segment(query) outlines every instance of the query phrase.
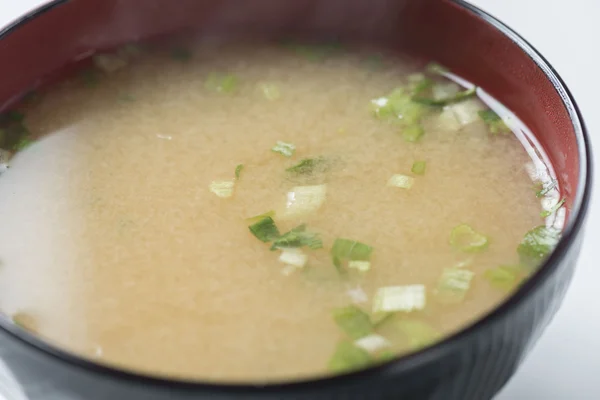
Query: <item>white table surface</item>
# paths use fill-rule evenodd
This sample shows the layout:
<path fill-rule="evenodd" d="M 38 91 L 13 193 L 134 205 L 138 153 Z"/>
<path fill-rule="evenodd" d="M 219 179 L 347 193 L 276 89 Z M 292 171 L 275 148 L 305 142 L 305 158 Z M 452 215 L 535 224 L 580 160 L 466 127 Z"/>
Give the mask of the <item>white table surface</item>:
<path fill-rule="evenodd" d="M 600 284 L 600 269 L 592 257 L 592 238 L 600 236 L 600 198 L 595 194 L 587 228 L 587 235 L 576 275 L 563 306 L 552 323 L 515 376 L 495 400 L 585 400 L 600 399 L 600 307 L 597 295 Z M 470 0 L 474 3 L 501 19 L 527 39 L 545 56 L 567 83 L 576 99 L 586 120 L 598 160 L 596 166 L 600 165 L 600 69 L 600 0 L 493 0 Z M 26 11 L 44 2 L 44 0 L 0 0 L 0 25 L 4 25 Z M 600 175 L 598 166 L 595 175 Z"/>

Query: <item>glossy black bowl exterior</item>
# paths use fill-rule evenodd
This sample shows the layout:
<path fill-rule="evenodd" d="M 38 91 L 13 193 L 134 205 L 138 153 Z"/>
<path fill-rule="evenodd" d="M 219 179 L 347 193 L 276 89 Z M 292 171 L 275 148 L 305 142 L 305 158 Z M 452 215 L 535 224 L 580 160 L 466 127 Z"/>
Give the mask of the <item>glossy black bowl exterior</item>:
<path fill-rule="evenodd" d="M 261 399 L 323 399 L 482 400 L 491 398 L 508 380 L 558 309 L 573 275 L 581 244 L 591 188 L 591 154 L 585 128 L 577 107 L 564 84 L 556 73 L 530 45 L 492 17 L 463 2 L 423 0 L 440 19 L 438 6 L 443 3 L 470 20 L 500 35 L 518 49 L 522 57 L 536 67 L 567 116 L 571 139 L 575 144 L 576 172 L 570 177 L 573 190 L 569 195 L 570 215 L 563 237 L 556 250 L 531 280 L 524 284 L 518 292 L 487 316 L 437 345 L 414 354 L 371 369 L 333 378 L 274 385 L 225 385 L 171 380 L 139 375 L 95 364 L 56 348 L 4 321 L 0 322 L 0 355 L 5 365 L 0 364 L 0 392 L 17 399 L 19 385 L 29 400 L 122 400 Z M 120 41 L 136 39 L 136 29 L 144 29 L 141 37 L 158 33 L 146 28 L 139 28 L 137 17 L 127 14 L 127 24 L 123 25 L 123 10 L 139 8 L 142 2 L 119 0 L 80 0 L 76 1 L 55 1 L 25 17 L 0 33 L 0 58 L 8 49 L 2 46 L 14 35 L 26 43 L 37 32 L 41 46 L 34 50 L 43 54 L 44 31 L 62 21 L 73 21 L 80 31 L 100 32 L 94 22 L 85 22 L 93 12 L 99 15 L 97 23 L 110 29 L 120 26 L 124 33 L 118 35 Z M 44 69 L 38 67 L 28 48 L 23 49 L 23 59 L 29 60 L 22 79 L 18 76 L 0 83 L 0 97 L 16 92 L 41 74 L 70 61 L 66 46 L 51 54 L 57 59 Z M 388 17 L 396 13 L 401 14 L 411 7 L 402 7 L 392 0 L 374 0 L 367 8 L 365 19 L 382 20 L 372 37 L 390 32 L 399 19 Z M 345 1 L 304 1 L 286 3 L 286 7 L 296 8 L 294 16 L 283 20 L 280 27 L 294 24 L 310 15 L 307 3 L 353 8 L 359 12 L 366 3 L 356 0 Z M 152 21 L 149 3 L 160 3 L 174 14 L 174 26 L 184 25 L 186 8 L 192 9 L 202 2 L 202 10 L 214 11 L 215 1 L 177 1 L 178 12 L 161 0 L 147 1 L 140 17 Z M 248 2 L 279 14 L 281 19 L 288 14 L 271 0 Z M 373 31 L 372 24 L 363 26 L 362 36 Z M 64 32 L 54 34 L 67 38 L 72 34 L 67 27 Z M 27 31 L 27 26 L 35 23 L 38 31 Z M 339 26 L 327 23 L 326 27 L 335 31 Z M 254 22 L 270 21 L 257 18 Z M 14 388 L 8 388 L 10 379 Z M 511 107 L 519 113 L 519 107 Z"/>

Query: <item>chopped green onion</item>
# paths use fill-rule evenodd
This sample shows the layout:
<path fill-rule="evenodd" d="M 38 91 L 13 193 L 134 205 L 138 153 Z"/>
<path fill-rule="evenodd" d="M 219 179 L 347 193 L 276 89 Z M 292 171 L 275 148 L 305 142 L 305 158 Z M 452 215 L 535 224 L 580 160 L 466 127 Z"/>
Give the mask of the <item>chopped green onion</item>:
<path fill-rule="evenodd" d="M 543 197 L 558 186 L 558 182 L 555 178 L 550 181 L 545 183 L 542 183 L 542 188 L 538 191 L 536 193 L 536 197 Z"/>
<path fill-rule="evenodd" d="M 279 260 L 285 264 L 298 268 L 302 268 L 306 265 L 308 260 L 308 256 L 299 249 L 284 249 L 280 255 Z"/>
<path fill-rule="evenodd" d="M 249 229 L 253 235 L 263 242 L 270 242 L 275 240 L 280 237 L 279 231 L 273 219 L 269 216 L 268 216 L 249 226 Z"/>
<path fill-rule="evenodd" d="M 451 82 L 436 83 L 432 88 L 431 93 L 433 100 L 440 100 L 450 98 L 456 95 L 461 90 L 460 86 L 455 83 L 450 81 Z"/>
<path fill-rule="evenodd" d="M 540 213 L 541 218 L 546 218 L 554 213 L 563 206 L 566 201 L 566 198 L 563 198 L 559 201 L 553 206 L 550 209 L 544 210 Z"/>
<path fill-rule="evenodd" d="M 324 203 L 326 199 L 327 187 L 324 183 L 323 185 L 301 186 L 294 187 L 291 191 L 287 193 L 287 201 L 285 215 L 288 217 L 292 217 L 307 214 L 318 210 Z"/>
<path fill-rule="evenodd" d="M 312 249 L 319 249 L 323 247 L 322 240 L 320 239 L 318 234 L 306 231 L 306 225 L 302 224 L 277 238 L 273 243 L 271 250 L 280 249 L 298 248 L 301 247 L 306 246 Z"/>
<path fill-rule="evenodd" d="M 521 266 L 506 266 L 501 266 L 488 270 L 484 272 L 484 278 L 489 281 L 490 285 L 495 288 L 505 291 L 510 291 L 520 284 L 523 274 Z"/>
<path fill-rule="evenodd" d="M 466 269 L 456 268 L 445 268 L 438 282 L 436 293 L 437 298 L 444 302 L 453 303 L 461 302 L 464 298 L 471 285 L 472 280 L 475 274 L 473 272 Z"/>
<path fill-rule="evenodd" d="M 408 76 L 409 85 L 408 86 L 413 95 L 415 95 L 420 93 L 431 88 L 434 82 L 430 79 L 425 77 L 425 75 L 420 73 L 416 73 Z"/>
<path fill-rule="evenodd" d="M 426 295 L 424 285 L 409 285 L 405 286 L 392 286 L 379 288 L 376 293 L 373 302 L 373 313 L 388 312 L 398 312 L 396 311 L 409 312 L 425 308 L 426 302 Z"/>
<path fill-rule="evenodd" d="M 447 110 L 451 111 L 455 118 L 461 126 L 465 126 L 471 124 L 479 119 L 478 112 L 484 107 L 482 102 L 478 99 L 474 98 L 457 103 L 444 107 L 444 111 Z"/>
<path fill-rule="evenodd" d="M 392 320 L 392 317 L 396 315 L 394 312 L 379 312 L 377 313 L 373 313 L 371 316 L 371 321 L 375 329 L 379 328 L 383 325 Z"/>
<path fill-rule="evenodd" d="M 372 364 L 373 361 L 369 353 L 355 345 L 353 342 L 343 341 L 337 345 L 334 353 L 328 364 L 328 369 L 335 373 L 340 373 L 349 372 L 365 368 Z"/>
<path fill-rule="evenodd" d="M 327 171 L 331 166 L 330 162 L 326 158 L 322 157 L 316 157 L 314 158 L 301 160 L 299 163 L 293 166 L 286 169 L 286 173 L 287 172 L 294 175 L 309 175 L 317 173 L 322 173 Z"/>
<path fill-rule="evenodd" d="M 106 73 L 112 73 L 127 66 L 128 62 L 125 58 L 120 56 L 117 54 L 95 54 L 93 58 L 94 65 L 99 69 Z"/>
<path fill-rule="evenodd" d="M 455 95 L 440 99 L 435 99 L 417 95 L 412 97 L 412 101 L 421 104 L 429 106 L 436 106 L 440 107 L 463 101 L 476 95 L 477 87 L 474 87 L 461 91 L 456 94 Z"/>
<path fill-rule="evenodd" d="M 426 110 L 423 106 L 412 101 L 411 96 L 404 88 L 396 88 L 387 96 L 371 100 L 371 109 L 375 116 L 379 118 L 394 118 L 394 120 L 404 125 L 410 125 L 418 123 L 421 119 Z"/>
<path fill-rule="evenodd" d="M 391 343 L 384 337 L 380 335 L 376 334 L 371 334 L 355 340 L 354 344 L 358 347 L 366 351 L 370 354 L 375 354 L 379 352 L 384 349 L 391 347 Z"/>
<path fill-rule="evenodd" d="M 186 62 L 191 60 L 192 56 L 192 54 L 190 50 L 180 47 L 176 47 L 171 50 L 171 57 L 174 59 L 178 61 Z"/>
<path fill-rule="evenodd" d="M 0 120 L 6 119 L 10 121 L 10 122 L 23 123 L 25 118 L 25 114 L 19 111 L 15 110 L 9 110 L 1 115 Z"/>
<path fill-rule="evenodd" d="M 511 132 L 510 128 L 507 126 L 500 116 L 493 111 L 494 110 L 488 109 L 490 110 L 482 110 L 478 112 L 479 117 L 487 124 L 489 129 L 492 134 L 509 133 Z"/>
<path fill-rule="evenodd" d="M 400 174 L 395 174 L 397 175 L 393 175 L 388 181 L 386 185 L 392 187 L 396 187 L 404 189 L 409 189 L 413 186 L 414 182 L 415 179 L 412 177 Z"/>
<path fill-rule="evenodd" d="M 274 101 L 280 98 L 281 95 L 278 86 L 272 83 L 260 83 L 259 87 L 265 98 L 270 101 Z"/>
<path fill-rule="evenodd" d="M 237 77 L 234 75 L 228 74 L 210 73 L 207 79 L 205 84 L 206 88 L 212 90 L 223 93 L 232 93 L 237 89 L 238 81 Z"/>
<path fill-rule="evenodd" d="M 348 262 L 348 268 L 351 269 L 355 269 L 361 272 L 365 272 L 369 271 L 371 267 L 371 263 L 368 261 L 362 261 L 354 260 Z"/>
<path fill-rule="evenodd" d="M 27 147 L 31 145 L 34 141 L 29 138 L 25 137 L 21 139 L 20 139 L 14 147 L 13 149 L 16 151 L 21 151 L 25 149 Z"/>
<path fill-rule="evenodd" d="M 236 180 L 239 180 L 240 178 L 241 172 L 243 171 L 244 167 L 244 165 L 242 164 L 240 164 L 236 166 L 235 171 L 235 176 Z"/>
<path fill-rule="evenodd" d="M 363 243 L 348 239 L 338 238 L 335 241 L 330 253 L 334 264 L 340 272 L 342 267 L 342 262 L 347 261 L 369 261 L 373 250 L 373 248 Z"/>
<path fill-rule="evenodd" d="M 352 339 L 356 340 L 368 335 L 373 331 L 373 327 L 369 315 L 359 308 L 355 306 L 347 306 L 347 307 L 335 309 L 333 312 L 333 318 L 337 325 Z"/>
<path fill-rule="evenodd" d="M 411 170 L 414 174 L 421 175 L 422 175 L 425 173 L 426 169 L 426 161 L 417 161 L 413 163 Z"/>
<path fill-rule="evenodd" d="M 255 216 L 247 218 L 246 217 L 246 222 L 253 223 L 260 221 L 268 217 L 272 217 L 271 218 L 275 216 L 275 211 L 272 210 L 265 213 Z"/>
<path fill-rule="evenodd" d="M 402 135 L 405 141 L 410 142 L 416 142 L 423 136 L 424 132 L 424 131 L 423 127 L 419 124 L 415 124 L 404 127 L 402 131 Z"/>
<path fill-rule="evenodd" d="M 282 155 L 286 157 L 290 157 L 295 153 L 296 147 L 294 144 L 281 141 L 277 141 L 276 145 L 270 149 L 274 152 Z"/>
<path fill-rule="evenodd" d="M 554 228 L 543 226 L 539 226 L 527 232 L 517 249 L 522 264 L 531 268 L 537 267 L 552 251 L 560 239 L 561 232 Z"/>
<path fill-rule="evenodd" d="M 466 252 L 476 252 L 481 251 L 487 248 L 489 241 L 487 237 L 475 231 L 473 228 L 466 224 L 461 224 L 452 229 L 450 236 L 450 244 L 458 250 Z"/>
<path fill-rule="evenodd" d="M 12 317 L 12 322 L 16 325 L 25 330 L 32 332 L 37 332 L 37 322 L 35 318 L 31 315 L 27 313 L 21 312 L 16 312 Z"/>
<path fill-rule="evenodd" d="M 368 297 L 364 290 L 359 286 L 357 288 L 349 289 L 347 290 L 347 294 L 351 299 L 354 304 L 358 304 L 367 303 L 368 301 Z"/>
<path fill-rule="evenodd" d="M 233 181 L 212 181 L 209 187 L 211 192 L 218 196 L 218 197 L 225 198 L 231 197 L 233 193 L 235 182 Z"/>
<path fill-rule="evenodd" d="M 444 75 L 450 71 L 445 67 L 439 64 L 435 63 L 431 63 L 426 66 L 426 71 L 432 74 Z"/>
<path fill-rule="evenodd" d="M 437 341 L 441 338 L 441 334 L 429 324 L 419 320 L 405 320 L 407 319 L 398 321 L 398 327 L 402 333 L 406 336 L 412 349 L 416 350 L 427 346 Z"/>

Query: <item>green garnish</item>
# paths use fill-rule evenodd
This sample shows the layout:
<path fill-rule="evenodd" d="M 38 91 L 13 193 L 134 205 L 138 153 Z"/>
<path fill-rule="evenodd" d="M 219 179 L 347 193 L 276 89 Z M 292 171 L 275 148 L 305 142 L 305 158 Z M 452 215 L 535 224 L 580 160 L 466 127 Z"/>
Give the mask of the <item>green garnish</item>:
<path fill-rule="evenodd" d="M 25 149 L 27 147 L 31 145 L 34 141 L 29 138 L 25 137 L 24 137 L 14 146 L 14 150 L 17 151 L 21 151 Z"/>
<path fill-rule="evenodd" d="M 21 111 L 12 110 L 0 114 L 0 147 L 14 152 L 20 150 L 30 144 L 29 131 L 24 123 L 25 116 Z"/>
<path fill-rule="evenodd" d="M 244 166 L 243 164 L 240 164 L 236 166 L 235 171 L 235 176 L 236 180 L 239 180 L 242 170 L 243 172 Z"/>
<path fill-rule="evenodd" d="M 272 83 L 260 83 L 259 87 L 264 96 L 267 100 L 274 101 L 280 98 L 281 95 L 278 86 Z"/>
<path fill-rule="evenodd" d="M 550 209 L 544 210 L 540 213 L 540 217 L 545 218 L 549 216 L 554 213 L 563 206 L 566 201 L 566 198 L 563 198 L 559 201 L 552 207 Z"/>
<path fill-rule="evenodd" d="M 275 216 L 275 211 L 272 210 L 267 212 L 256 216 L 250 217 L 246 219 L 246 222 L 253 223 L 260 221 L 268 217 L 272 217 L 271 218 Z"/>
<path fill-rule="evenodd" d="M 412 95 L 416 95 L 431 88 L 433 86 L 434 82 L 421 73 L 415 73 L 417 74 L 412 74 L 407 77 L 409 82 L 408 86 L 411 91 Z"/>
<path fill-rule="evenodd" d="M 524 275 L 521 266 L 511 266 L 507 265 L 505 266 L 501 266 L 491 269 L 485 271 L 483 276 L 489 282 L 492 287 L 505 291 L 510 291 L 520 284 Z"/>
<path fill-rule="evenodd" d="M 407 285 L 403 286 L 390 286 L 378 288 L 373 300 L 373 314 L 381 313 L 404 312 L 411 312 L 415 310 L 420 310 L 426 307 L 426 293 L 424 285 Z"/>
<path fill-rule="evenodd" d="M 441 107 L 463 101 L 474 96 L 476 93 L 477 87 L 472 87 L 472 88 L 461 91 L 452 96 L 446 98 L 440 99 L 436 99 L 417 95 L 412 97 L 412 101 L 421 104 L 429 106 Z"/>
<path fill-rule="evenodd" d="M 542 183 L 542 186 L 540 190 L 536 192 L 536 197 L 541 198 L 539 197 L 543 197 L 558 186 L 558 182 L 556 179 L 552 179 L 550 182 Z"/>
<path fill-rule="evenodd" d="M 268 216 L 249 226 L 249 229 L 253 235 L 263 242 L 271 242 L 279 238 L 280 234 L 278 229 L 273 219 L 269 216 Z"/>
<path fill-rule="evenodd" d="M 419 320 L 413 320 L 406 319 L 398 321 L 397 325 L 400 330 L 407 338 L 412 349 L 416 350 L 427 346 L 437 341 L 441 338 L 441 334 L 429 324 Z"/>
<path fill-rule="evenodd" d="M 306 231 L 306 225 L 302 224 L 286 233 L 274 240 L 271 250 L 290 248 L 297 248 L 306 246 L 312 249 L 319 249 L 323 247 L 322 241 L 316 233 Z"/>
<path fill-rule="evenodd" d="M 388 186 L 392 187 L 396 187 L 404 189 L 409 189 L 413 186 L 415 178 L 405 175 L 399 174 L 395 174 L 388 180 L 387 185 Z"/>
<path fill-rule="evenodd" d="M 365 272 L 369 271 L 371 267 L 371 263 L 368 261 L 364 261 L 352 260 L 348 262 L 348 268 L 351 269 L 355 269 L 361 272 Z"/>
<path fill-rule="evenodd" d="M 478 111 L 479 117 L 487 124 L 489 129 L 492 134 L 509 133 L 511 132 L 510 128 L 507 126 L 500 116 L 490 109 L 491 110 L 484 110 Z"/>
<path fill-rule="evenodd" d="M 561 233 L 558 229 L 543 226 L 539 226 L 527 232 L 517 249 L 522 264 L 531 268 L 537 267 L 552 251 L 560 239 Z"/>
<path fill-rule="evenodd" d="M 439 300 L 449 303 L 457 303 L 462 301 L 470 287 L 473 278 L 475 274 L 470 270 L 459 268 L 445 268 L 438 282 L 437 288 L 435 293 Z"/>
<path fill-rule="evenodd" d="M 445 67 L 439 64 L 435 63 L 431 63 L 427 65 L 425 69 L 428 73 L 440 75 L 444 75 L 450 71 Z"/>
<path fill-rule="evenodd" d="M 12 316 L 12 320 L 14 324 L 25 330 L 36 333 L 37 329 L 37 323 L 35 319 L 32 315 L 22 312 L 17 312 Z"/>
<path fill-rule="evenodd" d="M 281 141 L 277 141 L 276 145 L 270 150 L 286 157 L 290 157 L 295 153 L 296 147 L 294 144 Z"/>
<path fill-rule="evenodd" d="M 416 142 L 423 136 L 424 132 L 424 131 L 423 127 L 419 124 L 415 124 L 407 126 L 403 129 L 402 134 L 403 137 L 405 141 L 410 142 Z"/>
<path fill-rule="evenodd" d="M 338 238 L 335 241 L 330 253 L 334 264 L 339 271 L 341 271 L 342 263 L 346 261 L 370 261 L 370 258 L 373 251 L 372 247 L 360 242 L 348 239 Z"/>
<path fill-rule="evenodd" d="M 393 121 L 409 126 L 420 122 L 426 110 L 423 105 L 413 102 L 411 93 L 407 93 L 404 88 L 395 88 L 389 95 L 371 100 L 371 108 L 375 116 L 379 118 L 392 118 Z"/>
<path fill-rule="evenodd" d="M 235 75 L 229 74 L 210 73 L 205 83 L 205 87 L 208 89 L 223 93 L 230 93 L 234 92 L 237 88 L 238 84 L 238 80 Z"/>
<path fill-rule="evenodd" d="M 4 117 L 10 121 L 13 122 L 19 123 L 23 123 L 25 118 L 25 116 L 22 112 L 14 110 L 10 110 L 2 114 L 2 117 Z"/>
<path fill-rule="evenodd" d="M 221 198 L 227 198 L 232 196 L 233 194 L 235 183 L 234 181 L 213 181 L 209 186 L 210 191 L 216 195 Z"/>
<path fill-rule="evenodd" d="M 368 352 L 358 347 L 351 342 L 347 341 L 341 341 L 336 347 L 335 351 L 328 364 L 328 369 L 335 373 L 340 373 L 349 372 L 365 368 L 372 364 L 373 360 Z"/>
<path fill-rule="evenodd" d="M 425 173 L 426 169 L 426 161 L 417 161 L 413 163 L 411 170 L 414 174 L 421 175 L 422 175 Z"/>
<path fill-rule="evenodd" d="M 487 248 L 489 241 L 487 237 L 475 231 L 473 228 L 466 224 L 461 224 L 452 229 L 450 236 L 450 244 L 458 250 L 466 252 L 476 252 L 481 251 Z"/>
<path fill-rule="evenodd" d="M 293 166 L 286 169 L 286 173 L 287 172 L 294 175 L 310 175 L 319 172 L 326 172 L 330 167 L 330 163 L 326 158 L 322 157 L 314 157 L 316 158 L 304 159 L 297 164 Z"/>
<path fill-rule="evenodd" d="M 185 48 L 180 47 L 176 47 L 171 50 L 170 54 L 172 58 L 178 61 L 186 62 L 191 60 L 192 56 L 192 55 L 191 51 Z"/>
<path fill-rule="evenodd" d="M 340 308 L 333 310 L 333 316 L 334 320 L 339 327 L 345 332 L 348 337 L 354 340 L 359 339 L 368 335 L 374 330 L 369 315 L 359 308 L 355 306 L 347 306 L 349 307 Z"/>

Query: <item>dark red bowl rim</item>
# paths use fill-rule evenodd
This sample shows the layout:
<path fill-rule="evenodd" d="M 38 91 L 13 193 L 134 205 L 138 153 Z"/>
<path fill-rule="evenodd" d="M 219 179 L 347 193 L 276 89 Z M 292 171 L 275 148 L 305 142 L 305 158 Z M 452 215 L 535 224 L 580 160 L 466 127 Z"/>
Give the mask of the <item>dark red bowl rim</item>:
<path fill-rule="evenodd" d="M 208 391 L 226 393 L 264 393 L 308 389 L 317 390 L 321 387 L 342 384 L 346 381 L 367 379 L 400 374 L 417 369 L 442 357 L 473 337 L 486 325 L 491 324 L 504 317 L 522 303 L 558 269 L 564 257 L 584 223 L 589 206 L 592 189 L 592 157 L 589 136 L 579 109 L 569 90 L 559 75 L 543 56 L 530 44 L 513 30 L 494 17 L 475 6 L 463 0 L 451 0 L 484 21 L 513 41 L 544 73 L 560 96 L 568 112 L 575 132 L 579 156 L 579 178 L 576 195 L 572 204 L 571 216 L 563 232 L 563 235 L 555 250 L 535 274 L 504 302 L 485 316 L 433 346 L 386 363 L 363 370 L 343 375 L 269 384 L 243 384 L 231 383 L 223 384 L 198 381 L 170 379 L 136 373 L 98 364 L 60 349 L 14 326 L 0 322 L 0 328 L 18 340 L 40 351 L 62 363 L 66 363 L 109 378 L 129 381 L 133 383 L 174 389 Z M 0 40 L 33 19 L 70 0 L 55 0 L 31 11 L 0 30 Z"/>

